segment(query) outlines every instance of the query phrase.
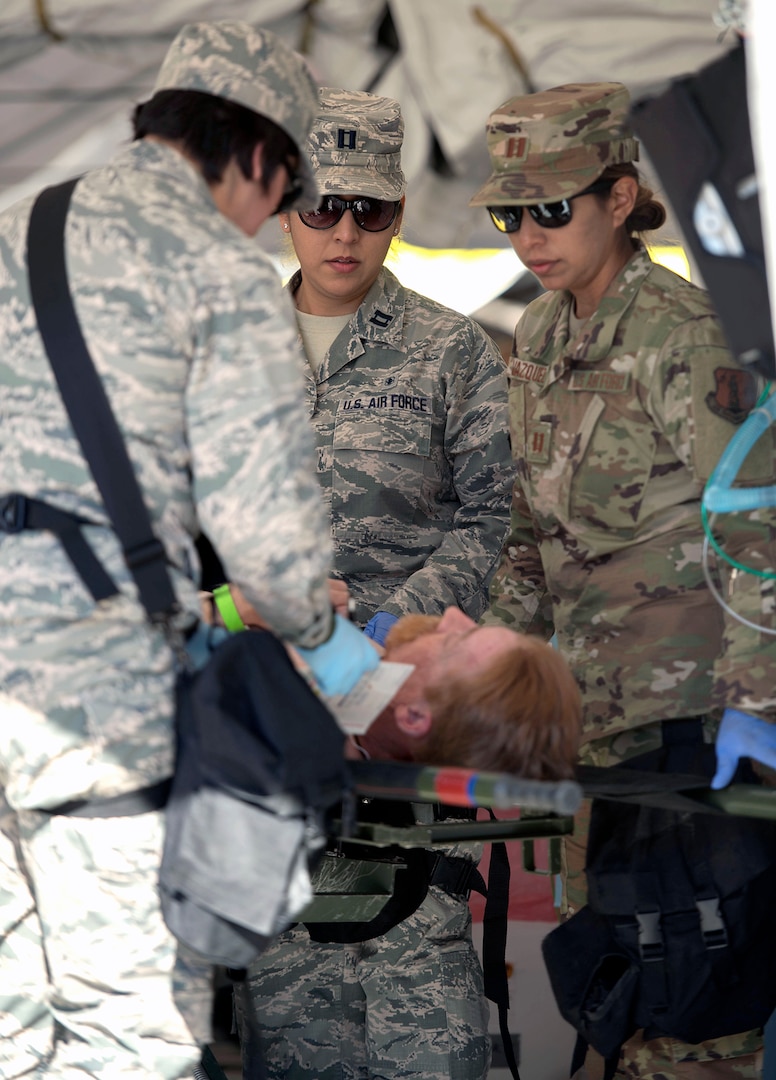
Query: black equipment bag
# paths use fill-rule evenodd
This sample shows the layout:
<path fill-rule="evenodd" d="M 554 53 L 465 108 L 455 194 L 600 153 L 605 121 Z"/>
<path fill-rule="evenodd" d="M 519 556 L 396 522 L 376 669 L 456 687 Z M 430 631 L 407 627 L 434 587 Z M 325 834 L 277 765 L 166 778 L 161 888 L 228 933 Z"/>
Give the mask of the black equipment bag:
<path fill-rule="evenodd" d="M 763 1026 L 776 1006 L 776 922 L 773 913 L 776 890 L 776 822 L 728 816 L 697 804 L 697 813 L 661 808 L 659 796 L 647 804 L 602 798 L 593 800 L 587 855 L 588 904 L 544 938 L 542 949 L 552 988 L 561 1014 L 597 1052 L 610 1060 L 628 1038 L 643 1027 L 645 1039 L 667 1036 L 694 1043 Z M 701 742 L 701 721 L 664 722 L 664 738 L 675 739 L 656 752 L 629 760 L 616 770 L 619 779 L 628 769 L 696 775 L 699 786 L 707 786 L 715 766 L 714 747 Z M 740 767 L 735 779 L 757 782 L 749 764 Z"/>
<path fill-rule="evenodd" d="M 282 643 L 270 633 L 250 631 L 234 635 L 216 648 L 207 664 L 198 671 L 180 674 L 177 689 L 177 763 L 167 807 L 164 850 L 160 874 L 160 890 L 164 920 L 177 938 L 206 958 L 231 968 L 246 967 L 274 936 L 292 924 L 301 909 L 287 895 L 295 867 L 301 860 L 303 872 L 310 872 L 325 849 L 327 813 L 337 806 L 349 784 L 344 757 L 344 734 L 316 694 L 294 668 Z"/>
<path fill-rule="evenodd" d="M 776 365 L 758 192 L 748 111 L 745 47 L 742 43 L 696 73 L 673 80 L 663 93 L 636 101 L 629 116 L 634 129 L 646 147 L 717 310 L 731 351 L 742 366 L 752 368 L 768 378 L 776 378 Z"/>
<path fill-rule="evenodd" d="M 162 911 L 171 933 L 206 959 L 234 968 L 246 967 L 272 935 L 287 927 L 309 897 L 291 894 L 302 870 L 314 861 L 325 845 L 324 817 L 352 788 L 344 757 L 344 734 L 319 698 L 293 666 L 282 643 L 265 631 L 236 634 L 217 646 L 202 669 L 181 671 L 176 686 L 177 761 L 166 809 L 166 831 L 160 879 Z M 27 237 L 30 287 L 38 325 L 73 427 L 103 499 L 149 620 L 169 630 L 177 605 L 162 545 L 156 538 L 124 442 L 82 334 L 69 289 L 65 265 L 64 225 L 75 180 L 42 191 L 33 208 Z M 37 503 L 25 526 L 48 528 L 67 538 L 66 550 L 97 600 L 118 591 L 94 557 L 84 555 L 79 518 Z M 152 809 L 144 792 L 120 798 L 121 813 L 139 813 Z M 80 814 L 104 817 L 105 807 L 78 807 Z M 12 506 L 34 502 L 14 493 L 6 498 Z"/>

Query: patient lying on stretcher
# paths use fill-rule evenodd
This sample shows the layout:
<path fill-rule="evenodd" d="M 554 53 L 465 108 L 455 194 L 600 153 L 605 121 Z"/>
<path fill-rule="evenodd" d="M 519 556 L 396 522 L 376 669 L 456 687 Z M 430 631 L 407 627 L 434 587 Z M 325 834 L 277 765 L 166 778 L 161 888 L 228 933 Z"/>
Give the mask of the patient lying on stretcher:
<path fill-rule="evenodd" d="M 579 690 L 563 657 L 541 639 L 519 633 L 507 627 L 479 625 L 458 609 L 450 606 L 441 616 L 406 615 L 389 630 L 384 649 L 373 643 L 387 661 L 413 665 L 414 670 L 365 733 L 351 737 L 347 745 L 348 756 L 507 772 L 531 779 L 555 780 L 573 777 L 580 735 L 581 709 Z M 262 628 L 261 618 L 233 585 L 232 596 L 240 616 L 249 628 Z M 341 582 L 331 582 L 334 608 L 347 611 L 347 587 Z"/>

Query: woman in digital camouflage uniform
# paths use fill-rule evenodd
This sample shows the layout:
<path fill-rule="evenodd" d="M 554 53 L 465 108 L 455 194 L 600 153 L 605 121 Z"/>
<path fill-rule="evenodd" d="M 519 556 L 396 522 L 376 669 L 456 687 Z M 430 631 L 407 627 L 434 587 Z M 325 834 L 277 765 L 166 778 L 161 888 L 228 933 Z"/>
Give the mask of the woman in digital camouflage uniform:
<path fill-rule="evenodd" d="M 324 201 L 316 212 L 280 215 L 281 225 L 291 238 L 300 268 L 289 283 L 308 360 L 307 389 L 318 449 L 318 475 L 331 509 L 336 575 L 347 583 L 355 605 L 354 620 L 381 644 L 394 619 L 406 613 L 442 614 L 452 604 L 477 619 L 487 606 L 487 585 L 506 533 L 513 471 L 508 443 L 504 363 L 495 345 L 474 321 L 402 286 L 383 263 L 402 222 L 405 185 L 401 164 L 403 122 L 398 101 L 365 93 L 324 88 L 309 147 Z"/>
<path fill-rule="evenodd" d="M 572 84 L 509 100 L 490 115 L 486 132 L 494 173 L 471 202 L 483 206 L 546 291 L 529 305 L 517 325 L 509 368 L 511 437 L 518 470 L 509 538 L 491 588 L 491 614 L 520 630 L 552 635 L 573 669 L 583 694 L 583 762 L 607 766 L 661 746 L 665 722 L 702 717 L 704 739 L 711 743 L 717 727 L 709 711 L 739 707 L 766 715 L 774 709 L 774 648 L 723 611 L 706 586 L 701 561 L 703 538 L 700 503 L 703 487 L 721 452 L 764 388 L 757 377 L 735 365 L 707 294 L 651 260 L 638 235 L 661 226 L 666 214 L 637 173 L 638 144 L 628 127 L 629 95 L 621 83 Z M 751 1030 L 692 1046 L 670 1039 L 633 1037 L 624 1045 L 617 1075 L 633 1077 L 757 1076 L 763 1033 Z M 775 564 L 763 525 L 730 515 L 719 527 L 726 552 L 750 565 L 762 552 L 765 566 Z M 566 848 L 565 909 L 570 915 L 584 903 L 585 824 L 580 816 Z M 730 603 L 756 621 L 773 621 L 762 609 L 759 586 L 742 574 L 731 584 Z M 769 435 L 749 458 L 742 476 L 772 484 L 775 459 Z"/>
<path fill-rule="evenodd" d="M 412 613 L 442 615 L 451 605 L 477 620 L 487 605 L 487 586 L 507 531 L 513 472 L 508 436 L 505 363 L 496 346 L 474 321 L 402 286 L 383 263 L 400 226 L 406 185 L 401 166 L 403 122 L 398 101 L 361 92 L 323 88 L 308 148 L 323 199 L 317 211 L 278 215 L 301 266 L 289 283 L 308 360 L 307 391 L 318 451 L 318 476 L 330 505 L 336 575 L 346 583 L 355 602 L 354 618 L 379 644 L 399 616 Z M 236 992 L 246 1078 L 260 1075 L 257 1054 L 273 1079 L 355 1077 L 480 1080 L 487 1075 L 491 1051 L 480 966 L 471 941 L 467 886 L 431 884 L 421 905 L 398 924 L 365 941 L 340 944 L 311 941 L 303 926 L 288 931 L 260 957 Z M 480 854 L 469 848 L 446 854 L 469 857 Z"/>

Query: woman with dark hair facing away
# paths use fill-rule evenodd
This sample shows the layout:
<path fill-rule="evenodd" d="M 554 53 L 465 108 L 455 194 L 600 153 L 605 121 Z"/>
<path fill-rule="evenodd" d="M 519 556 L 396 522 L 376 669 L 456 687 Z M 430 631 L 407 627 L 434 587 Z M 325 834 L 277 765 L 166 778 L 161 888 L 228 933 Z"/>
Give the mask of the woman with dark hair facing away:
<path fill-rule="evenodd" d="M 3 594 L 0 618 L 0 1068 L 3 1077 L 175 1079 L 192 1075 L 210 1035 L 210 967 L 191 961 L 182 976 L 178 946 L 163 919 L 159 893 L 165 802 L 176 761 L 175 686 L 183 638 L 197 664 L 200 573 L 194 541 L 206 532 L 228 573 L 277 636 L 306 654 L 319 682 L 343 694 L 379 662 L 371 642 L 332 610 L 327 583 L 331 571 L 327 516 L 315 474 L 314 449 L 302 401 L 301 357 L 292 307 L 271 261 L 251 239 L 278 209 L 316 207 L 319 194 L 304 150 L 318 94 L 303 60 L 270 31 L 230 20 L 184 24 L 165 54 L 150 100 L 135 108 L 135 140 L 76 182 L 64 229 L 66 276 L 84 341 L 115 417 L 169 572 L 176 601 L 173 635 L 161 620 L 147 621 L 130 568 L 147 563 L 147 545 L 136 546 L 126 557 L 63 405 L 31 302 L 27 243 L 36 195 L 27 196 L 0 214 L 0 576 Z M 46 223 L 45 279 L 56 282 L 56 230 Z"/>

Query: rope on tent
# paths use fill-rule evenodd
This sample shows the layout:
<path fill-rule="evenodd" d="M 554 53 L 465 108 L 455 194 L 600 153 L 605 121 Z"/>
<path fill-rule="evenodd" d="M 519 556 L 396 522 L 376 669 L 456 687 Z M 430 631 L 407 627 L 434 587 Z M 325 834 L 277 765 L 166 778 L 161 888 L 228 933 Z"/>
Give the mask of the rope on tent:
<path fill-rule="evenodd" d="M 488 14 L 484 7 L 477 5 L 472 8 L 472 14 L 476 22 L 493 35 L 502 43 L 524 82 L 526 93 L 532 93 L 537 90 L 529 70 L 528 66 L 511 38 L 501 25 Z"/>
<path fill-rule="evenodd" d="M 45 5 L 47 0 L 34 0 L 34 8 L 36 17 L 41 29 L 50 37 L 55 41 L 60 42 L 64 40 L 64 36 L 57 31 L 51 22 Z"/>

